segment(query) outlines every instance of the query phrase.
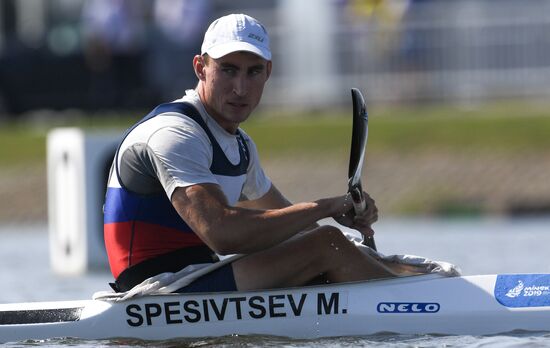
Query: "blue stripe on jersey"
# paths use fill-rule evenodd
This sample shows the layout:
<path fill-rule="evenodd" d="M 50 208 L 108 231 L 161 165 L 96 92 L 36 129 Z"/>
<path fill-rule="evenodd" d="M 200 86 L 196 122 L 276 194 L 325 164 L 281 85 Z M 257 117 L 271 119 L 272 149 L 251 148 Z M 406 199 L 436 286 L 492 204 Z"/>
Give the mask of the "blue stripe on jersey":
<path fill-rule="evenodd" d="M 145 222 L 179 230 L 183 232 L 193 233 L 191 229 L 178 214 L 164 192 L 158 194 L 144 195 L 133 193 L 121 188 L 116 188 L 108 187 L 107 192 L 104 213 L 104 224 L 134 221 Z"/>

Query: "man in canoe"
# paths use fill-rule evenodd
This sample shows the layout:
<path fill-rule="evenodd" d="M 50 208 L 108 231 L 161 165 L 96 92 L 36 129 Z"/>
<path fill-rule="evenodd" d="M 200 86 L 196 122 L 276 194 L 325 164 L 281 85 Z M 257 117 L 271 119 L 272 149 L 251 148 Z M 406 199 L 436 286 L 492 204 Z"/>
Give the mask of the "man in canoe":
<path fill-rule="evenodd" d="M 114 286 L 117 291 L 126 291 L 149 277 L 165 272 L 176 272 L 189 265 L 218 262 L 220 255 L 240 254 L 244 256 L 205 275 L 178 291 L 227 291 L 299 286 L 316 281 L 339 282 L 389 277 L 392 272 L 356 247 L 335 226 L 317 226 L 316 221 L 329 217 L 368 236 L 374 234 L 371 226 L 377 219 L 377 209 L 372 199 L 366 194 L 368 209 L 360 216 L 353 216 L 351 198 L 346 195 L 293 204 L 287 200 L 263 172 L 253 140 L 238 126 L 247 120 L 259 102 L 272 69 L 268 32 L 256 19 L 242 14 L 233 14 L 214 20 L 205 34 L 200 55 L 196 55 L 192 63 L 199 82 L 194 90 L 187 90 L 183 98 L 159 106 L 128 131 L 117 151 L 109 179 L 105 205 L 104 234 L 111 270 L 116 280 Z"/>

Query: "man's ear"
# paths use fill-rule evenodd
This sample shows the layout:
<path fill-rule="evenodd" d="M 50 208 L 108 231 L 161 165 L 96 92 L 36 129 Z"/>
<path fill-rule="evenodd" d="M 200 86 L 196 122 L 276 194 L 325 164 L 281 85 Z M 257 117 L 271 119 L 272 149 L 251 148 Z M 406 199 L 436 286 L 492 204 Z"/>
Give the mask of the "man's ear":
<path fill-rule="evenodd" d="M 193 66 L 195 73 L 199 80 L 204 81 L 205 77 L 205 61 L 203 56 L 199 55 L 195 55 L 194 59 L 193 60 Z"/>
<path fill-rule="evenodd" d="M 272 68 L 272 61 L 267 61 L 266 70 L 267 75 L 266 80 L 268 80 L 271 74 Z"/>

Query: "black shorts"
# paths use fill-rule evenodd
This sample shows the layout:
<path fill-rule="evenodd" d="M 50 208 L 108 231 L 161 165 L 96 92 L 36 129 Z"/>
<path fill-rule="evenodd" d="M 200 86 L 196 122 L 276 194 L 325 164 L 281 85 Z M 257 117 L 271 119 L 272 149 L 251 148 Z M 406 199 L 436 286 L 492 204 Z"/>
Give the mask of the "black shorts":
<path fill-rule="evenodd" d="M 189 265 L 194 264 L 218 262 L 219 260 L 212 250 L 204 246 L 198 246 L 177 250 L 142 262 L 132 266 L 122 272 L 113 284 L 111 285 L 115 291 L 120 292 L 128 291 L 145 280 L 153 276 L 166 272 L 171 272 L 175 273 Z M 214 271 L 204 275 L 188 286 L 181 289 L 177 292 L 235 291 L 236 287 L 232 267 L 230 263 Z"/>
<path fill-rule="evenodd" d="M 233 291 L 237 291 L 232 265 L 229 263 L 199 278 L 192 283 L 180 289 L 174 292 L 180 293 L 201 292 L 212 292 Z"/>

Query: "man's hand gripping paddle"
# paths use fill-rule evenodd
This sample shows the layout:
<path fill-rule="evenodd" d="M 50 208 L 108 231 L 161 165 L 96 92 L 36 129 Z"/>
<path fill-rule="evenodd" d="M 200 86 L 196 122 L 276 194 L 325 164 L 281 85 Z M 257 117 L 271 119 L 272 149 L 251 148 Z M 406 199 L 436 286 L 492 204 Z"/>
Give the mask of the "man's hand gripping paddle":
<path fill-rule="evenodd" d="M 368 135 L 368 116 L 365 101 L 360 91 L 356 88 L 352 88 L 353 116 L 352 137 L 348 176 L 348 192 L 351 196 L 353 203 L 355 215 L 362 214 L 367 208 L 365 198 L 363 194 L 361 179 Z M 363 243 L 376 251 L 375 241 L 373 237 L 364 237 Z"/>

